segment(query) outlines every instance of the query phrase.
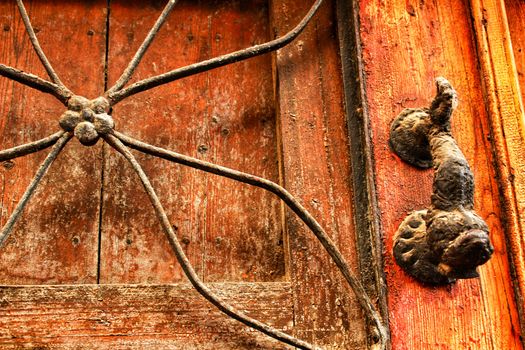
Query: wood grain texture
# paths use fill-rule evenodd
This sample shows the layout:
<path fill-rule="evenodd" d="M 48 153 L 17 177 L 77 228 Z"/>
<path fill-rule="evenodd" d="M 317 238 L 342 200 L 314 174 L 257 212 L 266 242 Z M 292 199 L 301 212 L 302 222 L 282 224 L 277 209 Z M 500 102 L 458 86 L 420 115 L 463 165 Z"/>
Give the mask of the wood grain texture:
<path fill-rule="evenodd" d="M 184 79 L 136 96 L 115 106 L 113 113 L 117 129 L 152 144 L 278 181 L 277 143 L 275 133 L 275 116 L 270 56 L 263 56 Z M 279 201 L 267 192 L 232 181 L 144 156 L 139 157 L 185 247 L 190 260 L 204 281 L 278 281 L 284 278 L 284 255 Z M 170 282 L 184 279 L 169 245 L 135 175 L 120 155 L 108 151 L 105 163 L 104 212 L 101 258 L 101 283 Z M 143 78 L 268 40 L 268 12 L 264 1 L 250 1 L 210 1 L 182 2 L 178 4 L 138 68 L 134 80 Z M 139 5 L 124 1 L 111 1 L 109 60 L 109 83 L 115 82 L 160 12 L 164 2 L 155 1 Z"/>
<path fill-rule="evenodd" d="M 522 147 L 525 147 L 525 132 L 523 106 L 525 99 L 525 3 L 521 1 L 507 0 L 504 9 L 499 10 L 506 14 L 508 27 L 501 28 L 504 32 L 499 42 L 500 48 L 504 48 L 509 54 L 499 59 L 493 56 L 492 60 L 507 74 L 497 75 L 486 74 L 487 78 L 494 81 L 498 99 L 509 99 L 515 103 L 506 104 L 497 110 L 493 123 L 496 128 L 495 136 L 496 152 L 499 158 L 500 179 L 508 213 L 509 233 L 517 279 L 516 283 L 518 291 L 519 300 L 518 304 L 521 308 L 522 333 L 525 329 L 525 308 L 524 304 L 525 290 L 525 218 L 524 214 L 525 192 L 524 176 L 525 166 Z M 493 32 L 493 25 L 487 26 L 486 31 L 493 37 L 498 34 Z M 503 90 L 500 86 L 505 83 L 511 87 Z M 490 45 L 498 44 L 491 41 Z M 492 101 L 493 106 L 498 101 Z M 510 50 L 512 44 L 512 53 Z"/>
<path fill-rule="evenodd" d="M 386 273 L 389 290 L 389 313 L 393 349 L 521 349 L 519 326 L 507 254 L 505 231 L 502 223 L 503 215 L 500 203 L 490 139 L 492 126 L 486 110 L 482 86 L 484 81 L 477 68 L 477 53 L 470 21 L 470 8 L 468 2 L 455 0 L 415 1 L 384 1 L 367 0 L 360 3 L 360 37 L 362 44 L 368 114 L 372 129 L 371 133 L 375 163 L 374 169 L 381 222 L 384 232 Z M 495 252 L 490 262 L 480 268 L 481 279 L 462 280 L 448 287 L 434 288 L 423 286 L 408 277 L 395 263 L 392 256 L 392 238 L 399 224 L 410 211 L 426 208 L 430 203 L 432 171 L 417 170 L 404 163 L 391 152 L 387 143 L 390 123 L 404 107 L 419 107 L 428 105 L 435 92 L 434 78 L 444 76 L 453 84 L 460 96 L 460 105 L 453 118 L 453 132 L 474 173 L 476 186 L 475 209 L 489 225 Z"/>
<path fill-rule="evenodd" d="M 188 284 L 169 285 L 102 285 L 68 286 L 0 287 L 0 348 L 5 349 L 219 349 L 291 349 L 258 332 L 254 331 L 224 315 L 206 301 Z M 246 313 L 285 331 L 292 327 L 292 301 L 289 283 L 215 283 L 210 286 L 218 294 Z"/>
<path fill-rule="evenodd" d="M 100 184 L 100 147 L 86 148 L 73 139 L 54 164 L 17 224 L 13 233 L 0 251 L 0 282 L 6 284 L 91 283 L 96 282 L 97 266 L 98 216 Z M 104 75 L 105 29 L 105 1 L 78 2 L 44 1 L 27 1 L 26 6 L 44 51 L 65 84 L 79 94 L 92 98 L 103 92 Z M 53 98 L 0 77 L 0 147 L 3 149 L 42 138 L 59 130 L 58 120 L 65 107 Z M 11 1 L 0 1 L 0 62 L 22 69 L 47 79 L 46 73 L 32 47 L 15 3 Z M 1 167 L 1 225 L 5 223 L 49 150 L 3 163 Z"/>
<path fill-rule="evenodd" d="M 342 0 L 336 0 L 338 33 L 345 100 L 346 117 L 348 128 L 348 136 L 351 150 L 350 157 L 352 168 L 353 202 L 357 249 L 359 264 L 360 278 L 369 297 L 376 302 L 377 309 L 380 313 L 386 327 L 388 328 L 387 286 L 383 263 L 383 252 L 382 231 L 380 221 L 380 216 L 377 210 L 377 200 L 373 169 L 373 151 L 370 138 L 371 125 L 366 121 L 367 111 L 361 43 L 359 37 L 359 3 Z"/>
<path fill-rule="evenodd" d="M 525 4 L 523 1 L 515 0 L 505 0 L 507 19 L 514 57 L 521 93 L 522 102 L 525 101 Z"/>
<path fill-rule="evenodd" d="M 327 1 L 303 33 L 293 43 L 277 52 L 276 59 L 276 78 L 278 83 L 279 127 L 282 140 L 282 175 L 285 186 L 316 218 L 335 242 L 354 269 L 357 265 L 352 203 L 351 170 L 348 138 L 343 101 L 342 82 L 338 49 L 337 32 L 333 2 Z M 288 236 L 290 271 L 293 288 L 295 335 L 329 349 L 362 349 L 367 347 L 365 324 L 361 311 L 352 292 L 342 279 L 340 273 L 312 234 L 292 212 L 286 210 L 286 225 Z M 272 2 L 271 13 L 275 35 L 282 35 L 303 17 L 312 2 L 294 2 L 277 0 Z"/>

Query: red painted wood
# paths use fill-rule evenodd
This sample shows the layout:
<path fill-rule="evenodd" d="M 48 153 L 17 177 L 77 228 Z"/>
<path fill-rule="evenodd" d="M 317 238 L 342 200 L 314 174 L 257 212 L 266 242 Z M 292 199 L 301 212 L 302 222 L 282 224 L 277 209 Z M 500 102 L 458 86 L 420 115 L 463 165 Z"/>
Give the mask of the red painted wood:
<path fill-rule="evenodd" d="M 525 234 L 525 216 L 521 215 L 525 212 L 525 158 L 525 111 L 523 100 L 523 79 L 522 75 L 523 61 L 520 49 L 523 45 L 523 24 L 519 15 L 524 13 L 525 8 L 510 1 L 506 12 L 504 0 L 475 0 L 472 4 L 473 21 L 480 61 L 480 65 L 484 80 L 483 84 L 492 130 L 492 141 L 496 167 L 498 171 L 498 182 L 505 216 L 506 236 L 511 256 L 512 275 L 521 314 L 521 331 L 525 330 L 523 303 L 522 301 L 525 294 L 525 242 L 523 238 Z"/>
<path fill-rule="evenodd" d="M 519 326 L 506 246 L 505 234 L 501 219 L 502 215 L 490 143 L 490 128 L 481 87 L 482 82 L 477 63 L 477 54 L 469 21 L 470 16 L 467 2 L 453 0 L 428 2 L 400 1 L 385 2 L 370 0 L 361 2 L 360 12 L 366 92 L 374 149 L 376 186 L 385 244 L 385 267 L 389 290 L 389 310 L 393 349 L 521 349 Z M 460 104 L 453 118 L 453 133 L 474 171 L 476 185 L 475 208 L 488 223 L 495 252 L 490 262 L 480 268 L 481 279 L 462 280 L 451 286 L 436 288 L 423 286 L 406 275 L 395 263 L 392 256 L 392 238 L 399 224 L 408 213 L 429 206 L 433 170 L 422 171 L 410 167 L 393 154 L 387 144 L 391 120 L 405 107 L 427 106 L 435 92 L 433 80 L 438 76 L 446 76 L 459 92 Z"/>
<path fill-rule="evenodd" d="M 17 224 L 11 236 L 0 251 L 0 283 L 7 284 L 96 283 L 97 267 L 99 198 L 100 188 L 100 147 L 86 148 L 73 139 L 50 169 L 48 174 Z M 105 1 L 93 1 L 88 3 L 52 1 L 27 1 L 26 6 L 43 49 L 64 83 L 76 93 L 92 98 L 103 92 L 105 39 Z M 66 108 L 52 97 L 0 77 L 0 148 L 3 149 L 42 138 L 59 130 L 58 119 Z M 0 6 L 0 62 L 48 78 L 30 43 L 15 2 L 1 1 Z M 0 166 L 1 189 L 1 225 L 5 223 L 49 150 L 4 163 Z"/>

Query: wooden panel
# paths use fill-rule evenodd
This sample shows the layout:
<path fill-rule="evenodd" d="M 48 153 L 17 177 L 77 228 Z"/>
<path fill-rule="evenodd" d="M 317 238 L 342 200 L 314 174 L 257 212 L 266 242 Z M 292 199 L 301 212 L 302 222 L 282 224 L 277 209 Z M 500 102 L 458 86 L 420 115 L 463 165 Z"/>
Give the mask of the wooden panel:
<path fill-rule="evenodd" d="M 118 130 L 159 146 L 278 181 L 277 150 L 275 132 L 275 117 L 270 56 L 264 56 L 185 79 L 134 97 L 114 107 L 114 118 Z M 200 276 L 207 281 L 227 280 L 276 281 L 284 279 L 284 269 L 280 204 L 273 196 L 258 189 L 140 155 L 139 160 L 144 166 L 184 244 L 188 255 Z M 182 274 L 137 178 L 121 156 L 108 151 L 106 156 L 101 282 L 170 282 L 183 279 Z M 186 2 L 178 4 L 137 70 L 135 79 L 143 78 L 268 40 L 268 14 L 264 1 L 250 1 L 208 1 Z M 115 81 L 160 13 L 164 2 L 133 4 L 128 1 L 111 1 L 109 60 L 109 82 Z"/>
<path fill-rule="evenodd" d="M 517 69 L 517 74 L 521 91 L 522 103 L 525 99 L 525 4 L 523 1 L 515 0 L 505 0 L 506 10 L 506 14 L 510 33 L 515 64 Z"/>
<path fill-rule="evenodd" d="M 96 283 L 97 268 L 98 223 L 101 163 L 99 159 L 100 147 L 86 148 L 73 139 L 51 169 L 0 253 L 0 279 L 1 283 L 28 284 L 69 283 Z M 28 1 L 26 5 L 43 49 L 64 83 L 74 91 L 92 99 L 102 92 L 104 80 L 105 24 L 105 1 L 78 2 L 44 1 Z M 58 120 L 65 108 L 51 97 L 0 77 L 0 144 L 3 149 L 42 138 L 59 130 Z M 47 78 L 46 73 L 32 48 L 14 1 L 0 1 L 0 62 Z M 49 150 L 3 163 L 1 169 L 1 224 L 5 223 Z"/>
<path fill-rule="evenodd" d="M 469 6 L 466 2 L 456 0 L 422 1 L 384 1 L 367 0 L 360 3 L 360 37 L 362 41 L 366 92 L 375 162 L 374 168 L 379 208 L 385 241 L 385 262 L 389 293 L 389 310 L 393 349 L 521 349 L 519 326 L 511 281 L 501 209 L 490 141 L 491 131 L 481 87 L 483 82 L 477 67 L 476 49 L 471 30 Z M 453 118 L 453 133 L 471 165 L 476 183 L 475 208 L 488 223 L 495 252 L 490 262 L 480 268 L 481 279 L 462 280 L 448 287 L 426 287 L 408 277 L 395 263 L 392 256 L 392 238 L 399 224 L 409 212 L 423 208 L 430 204 L 432 170 L 424 171 L 415 169 L 404 163 L 390 151 L 387 141 L 391 121 L 405 107 L 427 106 L 435 93 L 434 80 L 438 76 L 444 76 L 452 82 L 460 96 L 460 105 Z"/>
<path fill-rule="evenodd" d="M 224 315 L 200 296 L 189 284 L 163 285 L 109 285 L 29 287 L 0 287 L 0 304 L 2 308 L 0 320 L 0 348 L 5 349 L 39 349 L 43 348 L 64 349 L 175 349 L 284 349 L 288 348 L 260 333 L 252 330 Z M 282 330 L 292 327 L 292 306 L 289 283 L 243 283 L 233 284 L 223 283 L 210 285 L 216 293 L 249 314 Z"/>
<path fill-rule="evenodd" d="M 297 40 L 276 54 L 276 72 L 278 81 L 280 130 L 282 136 L 283 174 L 285 186 L 317 219 L 340 248 L 352 266 L 357 266 L 353 220 L 350 157 L 344 107 L 333 3 L 327 0 L 305 31 Z M 343 281 L 339 272 L 313 235 L 293 213 L 286 211 L 286 219 L 289 247 L 291 276 L 293 283 L 295 334 L 326 349 L 362 349 L 366 347 L 366 332 L 361 311 L 352 293 Z M 310 1 L 295 2 L 272 0 L 272 17 L 276 33 L 283 34 L 299 21 L 311 5 Z"/>
<path fill-rule="evenodd" d="M 491 46 L 499 43 L 499 47 L 506 48 L 509 55 L 498 60 L 495 56 L 494 61 L 508 74 L 492 76 L 487 74 L 497 86 L 496 90 L 492 90 L 503 98 L 509 99 L 515 103 L 502 102 L 494 105 L 497 118 L 494 119 L 496 129 L 495 136 L 497 143 L 496 151 L 500 160 L 500 179 L 508 213 L 509 231 L 513 248 L 513 260 L 517 277 L 516 285 L 519 292 L 518 305 L 521 309 L 522 333 L 525 329 L 525 242 L 525 186 L 523 174 L 525 170 L 525 159 L 523 155 L 523 147 L 525 147 L 525 131 L 523 105 L 525 98 L 525 2 L 510 0 L 505 1 L 509 28 L 503 27 L 504 33 L 496 43 L 491 39 Z M 504 90 L 501 86 L 503 82 L 497 80 L 506 80 L 508 88 Z M 498 33 L 492 33 L 492 38 Z M 492 26 L 486 29 L 491 30 Z M 521 101 L 517 100 L 521 97 Z"/>

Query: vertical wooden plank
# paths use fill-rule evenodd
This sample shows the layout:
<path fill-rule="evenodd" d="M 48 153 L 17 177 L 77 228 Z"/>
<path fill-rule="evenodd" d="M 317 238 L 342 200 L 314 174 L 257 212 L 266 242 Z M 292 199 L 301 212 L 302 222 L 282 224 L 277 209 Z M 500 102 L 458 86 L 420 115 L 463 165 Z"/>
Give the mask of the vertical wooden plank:
<path fill-rule="evenodd" d="M 455 0 L 415 1 L 384 1 L 367 0 L 360 3 L 360 38 L 362 42 L 368 117 L 372 126 L 371 137 L 373 145 L 378 202 L 385 242 L 385 261 L 389 295 L 389 313 L 393 349 L 521 349 L 519 326 L 511 279 L 496 178 L 490 141 L 491 129 L 481 88 L 483 81 L 477 68 L 477 53 L 469 20 L 470 10 L 467 2 Z M 391 121 L 404 107 L 427 106 L 435 92 L 433 79 L 438 76 L 446 76 L 452 83 L 460 95 L 460 105 L 453 118 L 453 133 L 473 169 L 476 184 L 475 209 L 488 223 L 495 252 L 490 262 L 480 268 L 481 279 L 462 280 L 448 287 L 426 287 L 409 278 L 395 263 L 392 256 L 392 237 L 401 221 L 409 212 L 426 207 L 430 202 L 432 171 L 417 170 L 404 163 L 390 151 L 387 140 Z"/>
<path fill-rule="evenodd" d="M 91 283 L 96 281 L 97 263 L 98 220 L 101 164 L 99 160 L 100 147 L 86 148 L 73 139 L 55 162 L 0 253 L 0 283 L 5 284 Z M 106 14 L 104 1 L 78 2 L 44 1 L 27 1 L 26 6 L 43 49 L 64 83 L 76 93 L 92 98 L 103 92 L 104 79 L 105 31 Z M 51 97 L 4 78 L 0 78 L 0 141 L 2 149 L 42 138 L 59 130 L 58 119 L 66 108 Z M 1 1 L 0 6 L 0 62 L 31 72 L 47 79 L 46 73 L 32 48 L 14 1 Z M 5 223 L 49 150 L 3 163 L 1 167 L 1 225 Z"/>
<path fill-rule="evenodd" d="M 525 95 L 525 55 L 523 51 L 525 43 L 525 21 L 522 17 L 525 13 L 525 4 L 513 1 L 472 1 L 472 8 L 475 32 L 479 50 L 481 66 L 484 78 L 484 86 L 493 132 L 494 148 L 497 158 L 498 178 L 506 215 L 508 238 L 512 254 L 513 269 L 516 276 L 515 282 L 522 323 L 522 332 L 525 331 L 525 309 L 524 304 L 525 286 L 525 155 L 523 151 L 525 144 L 525 114 L 523 102 Z"/>
<path fill-rule="evenodd" d="M 361 43 L 359 39 L 359 3 L 342 0 L 336 0 L 337 21 L 345 101 L 346 115 L 348 128 L 352 169 L 353 202 L 360 277 L 367 294 L 374 301 L 386 327 L 388 328 L 387 286 L 383 263 L 383 247 L 380 217 L 377 208 L 377 201 L 373 163 L 373 151 L 371 145 L 370 134 L 371 126 L 366 119 L 367 113 L 366 96 L 363 75 L 364 77 Z"/>
<path fill-rule="evenodd" d="M 117 129 L 150 143 L 186 154 L 278 181 L 277 150 L 275 132 L 275 117 L 270 56 L 264 56 L 197 75 L 141 94 L 121 103 L 113 109 Z M 178 166 L 145 156 L 138 157 L 150 177 L 199 275 L 206 281 L 228 280 L 276 281 L 284 279 L 284 262 L 279 203 L 271 194 L 236 182 Z M 184 278 L 137 178 L 120 155 L 108 151 L 106 162 L 101 278 L 102 282 L 173 282 Z M 178 4 L 138 68 L 134 79 L 144 78 L 268 40 L 268 13 L 265 1 L 210 1 L 182 2 Z M 109 83 L 116 80 L 160 13 L 164 2 L 131 3 L 127 1 L 112 1 L 110 24 Z"/>
<path fill-rule="evenodd" d="M 525 101 L 525 4 L 523 1 L 515 0 L 505 0 L 506 12 L 510 34 L 515 64 L 521 92 L 522 102 Z"/>
<path fill-rule="evenodd" d="M 303 33 L 293 43 L 277 52 L 276 59 L 276 77 L 278 82 L 280 130 L 282 139 L 282 162 L 284 185 L 320 222 L 354 268 L 357 266 L 352 204 L 351 172 L 348 139 L 343 102 L 342 83 L 333 2 L 327 1 Z M 311 233 L 293 213 L 286 211 L 286 221 L 289 245 L 291 279 L 293 283 L 295 334 L 326 349 L 364 349 L 367 343 L 365 325 L 362 314 L 353 294 L 342 280 L 340 273 Z M 299 21 L 312 3 L 273 0 L 271 10 L 276 35 L 282 35 Z"/>

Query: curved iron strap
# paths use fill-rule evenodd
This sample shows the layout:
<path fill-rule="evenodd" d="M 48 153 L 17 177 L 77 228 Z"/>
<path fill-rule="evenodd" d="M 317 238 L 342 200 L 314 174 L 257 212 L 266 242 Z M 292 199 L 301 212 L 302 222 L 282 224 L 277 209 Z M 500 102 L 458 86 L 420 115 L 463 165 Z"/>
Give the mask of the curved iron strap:
<path fill-rule="evenodd" d="M 23 21 L 26 31 L 28 34 L 33 47 L 40 60 L 47 72 L 52 81 L 57 85 L 66 91 L 69 91 L 61 81 L 48 60 L 39 43 L 37 38 L 22 0 L 17 0 L 17 5 Z"/>
<path fill-rule="evenodd" d="M 173 70 L 169 72 L 139 81 L 120 91 L 114 92 L 110 89 L 105 95 L 113 105 L 130 96 L 179 79 L 232 63 L 237 62 L 260 55 L 277 50 L 288 44 L 296 38 L 303 30 L 322 4 L 323 0 L 316 0 L 308 12 L 298 25 L 283 36 L 263 44 L 257 45 L 197 63 Z"/>
<path fill-rule="evenodd" d="M 224 302 L 207 287 L 200 279 L 196 273 L 184 252 L 174 232 L 171 224 L 148 178 L 134 157 L 119 139 L 109 134 L 102 137 L 113 147 L 127 159 L 139 177 L 148 195 L 163 229 L 176 256 L 185 274 L 196 290 L 211 303 L 227 315 L 269 336 L 287 344 L 306 350 L 319 350 L 321 349 L 282 332 L 268 325 L 247 316 L 233 307 Z"/>
<path fill-rule="evenodd" d="M 70 90 L 65 90 L 58 85 L 55 84 L 32 74 L 24 72 L 20 70 L 0 63 L 0 75 L 28 86 L 42 92 L 51 94 L 55 97 L 65 105 L 67 105 L 68 98 L 72 96 Z"/>
<path fill-rule="evenodd" d="M 0 151 L 0 161 L 5 161 L 26 155 L 42 150 L 51 146 L 56 143 L 59 138 L 64 134 L 64 131 L 60 131 L 56 133 L 42 139 L 8 149 Z"/>
<path fill-rule="evenodd" d="M 164 23 L 174 6 L 178 0 L 169 0 L 165 7 L 163 11 L 137 51 L 125 70 L 117 81 L 114 86 L 109 89 L 105 94 L 111 94 L 122 89 L 132 76 L 135 70 L 142 59 L 145 53 L 154 39 L 161 27 Z"/>
<path fill-rule="evenodd" d="M 187 156 L 139 141 L 116 131 L 112 133 L 126 145 L 141 152 L 180 164 L 228 178 L 264 189 L 274 194 L 282 200 L 308 227 L 314 234 L 328 253 L 337 266 L 356 295 L 361 307 L 364 309 L 367 316 L 374 324 L 378 330 L 382 339 L 386 340 L 386 330 L 383 325 L 380 317 L 373 304 L 358 279 L 351 273 L 347 263 L 340 252 L 321 226 L 309 212 L 285 189 L 281 186 L 269 180 Z"/>
<path fill-rule="evenodd" d="M 49 93 L 53 95 L 65 105 L 67 105 L 68 100 L 73 94 L 60 80 L 42 49 L 37 38 L 22 0 L 17 0 L 17 5 L 27 33 L 34 49 L 49 76 L 53 82 L 50 82 L 32 74 L 26 73 L 15 68 L 0 64 L 0 75 L 1 75 L 45 93 Z"/>
<path fill-rule="evenodd" d="M 262 188 L 275 194 L 308 226 L 329 254 L 355 293 L 358 300 L 366 315 L 376 326 L 380 340 L 379 349 L 387 349 L 388 332 L 373 304 L 358 279 L 354 277 L 342 255 L 320 225 L 296 199 L 282 187 L 268 180 L 186 156 L 144 143 L 115 131 L 113 120 L 108 113 L 111 106 L 132 95 L 178 79 L 276 50 L 288 44 L 300 34 L 319 8 L 324 0 L 316 0 L 309 11 L 296 27 L 280 38 L 258 45 L 184 67 L 140 81 L 123 90 L 123 86 L 128 82 L 177 0 L 169 0 L 162 13 L 116 84 L 105 93 L 105 97 L 100 97 L 91 101 L 81 96 L 76 96 L 61 83 L 39 44 L 24 7 L 22 0 L 17 1 L 20 12 L 34 48 L 53 82 L 48 81 L 8 66 L 0 64 L 0 74 L 40 91 L 52 94 L 69 108 L 61 117 L 58 124 L 65 130 L 43 139 L 0 152 L 0 161 L 26 155 L 54 145 L 50 153 L 40 167 L 31 183 L 0 233 L 0 246 L 6 240 L 18 218 L 50 166 L 74 134 L 83 145 L 94 145 L 101 136 L 105 140 L 128 160 L 142 182 L 177 258 L 188 278 L 198 292 L 220 310 L 231 317 L 282 342 L 304 349 L 318 350 L 318 347 L 293 337 L 245 315 L 229 305 L 224 303 L 200 280 L 184 253 L 161 204 L 145 173 L 125 145 L 144 153 Z"/>
<path fill-rule="evenodd" d="M 31 198 L 38 186 L 40 182 L 55 159 L 56 159 L 63 148 L 72 136 L 70 133 L 63 132 L 59 139 L 55 140 L 55 143 L 51 151 L 39 168 L 33 179 L 6 223 L 0 232 L 0 247 L 1 247 L 12 231 L 13 228 L 23 210 Z"/>

